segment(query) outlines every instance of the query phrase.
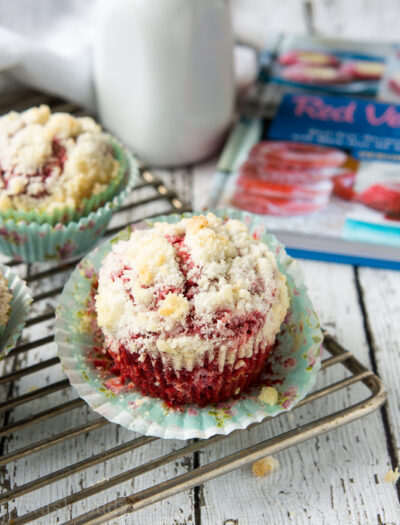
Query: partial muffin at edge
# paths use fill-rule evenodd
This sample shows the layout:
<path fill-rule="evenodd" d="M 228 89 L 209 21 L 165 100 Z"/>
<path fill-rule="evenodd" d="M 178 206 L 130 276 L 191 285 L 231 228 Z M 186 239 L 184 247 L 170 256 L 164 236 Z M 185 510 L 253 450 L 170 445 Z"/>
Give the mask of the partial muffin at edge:
<path fill-rule="evenodd" d="M 9 318 L 10 310 L 10 304 L 12 297 L 11 293 L 9 291 L 8 283 L 7 281 L 0 271 L 0 329 L 6 325 Z"/>

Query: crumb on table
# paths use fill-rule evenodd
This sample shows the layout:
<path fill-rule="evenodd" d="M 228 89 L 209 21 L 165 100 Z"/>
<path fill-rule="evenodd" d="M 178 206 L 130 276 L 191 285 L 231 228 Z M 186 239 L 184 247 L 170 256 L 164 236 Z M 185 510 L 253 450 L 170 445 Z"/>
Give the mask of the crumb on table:
<path fill-rule="evenodd" d="M 384 478 L 384 481 L 391 483 L 395 483 L 399 480 L 400 476 L 399 467 L 396 467 L 394 470 L 390 469 L 389 470 L 386 474 Z"/>
<path fill-rule="evenodd" d="M 252 470 L 253 474 L 257 477 L 262 477 L 267 475 L 275 470 L 279 467 L 279 463 L 277 459 L 272 456 L 268 456 L 254 462 L 252 466 Z"/>

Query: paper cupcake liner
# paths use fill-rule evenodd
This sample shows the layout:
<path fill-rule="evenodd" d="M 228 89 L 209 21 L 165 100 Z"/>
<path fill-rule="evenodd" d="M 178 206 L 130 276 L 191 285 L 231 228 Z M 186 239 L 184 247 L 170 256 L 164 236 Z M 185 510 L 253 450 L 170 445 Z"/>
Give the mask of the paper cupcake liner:
<path fill-rule="evenodd" d="M 8 319 L 0 334 L 0 360 L 2 360 L 16 344 L 19 337 L 25 324 L 26 319 L 30 310 L 32 299 L 30 292 L 25 282 L 21 279 L 7 266 L 0 264 L 0 271 L 8 283 L 8 287 L 12 297 L 10 303 L 10 310 L 8 315 Z"/>
<path fill-rule="evenodd" d="M 115 158 L 118 160 L 120 165 L 117 176 L 107 187 L 107 188 L 98 194 L 84 199 L 78 208 L 74 208 L 66 207 L 55 210 L 50 213 L 43 211 L 32 210 L 27 212 L 10 209 L 0 213 L 0 220 L 5 222 L 10 219 L 17 222 L 18 221 L 34 222 L 38 224 L 44 224 L 55 225 L 58 223 L 66 224 L 72 221 L 79 221 L 80 218 L 85 217 L 112 199 L 120 189 L 127 171 L 127 158 L 121 145 L 114 139 L 110 136 L 110 143 L 113 149 Z"/>
<path fill-rule="evenodd" d="M 156 217 L 125 229 L 110 240 L 103 243 L 84 258 L 72 274 L 64 289 L 57 309 L 56 332 L 55 338 L 61 363 L 72 384 L 91 408 L 109 420 L 131 430 L 147 435 L 175 439 L 206 438 L 216 434 L 228 434 L 235 430 L 244 428 L 269 416 L 276 416 L 294 407 L 313 387 L 321 363 L 320 350 L 323 338 L 319 323 L 306 290 L 301 270 L 295 261 L 287 255 L 282 244 L 273 236 L 267 233 L 261 219 L 249 213 L 232 210 L 209 210 L 221 217 L 239 219 L 248 226 L 254 237 L 267 244 L 276 255 L 280 271 L 286 275 L 290 298 L 290 307 L 277 339 L 275 347 L 268 358 L 262 378 L 263 385 L 273 386 L 278 391 L 278 401 L 272 405 L 262 402 L 258 397 L 262 388 L 261 384 L 252 388 L 249 393 L 242 395 L 237 399 L 200 408 L 196 405 L 188 405 L 176 410 L 169 408 L 162 400 L 142 395 L 130 384 L 120 388 L 117 377 L 112 374 L 107 366 L 102 366 L 102 360 L 106 359 L 99 349 L 101 343 L 93 307 L 94 299 L 94 284 L 103 259 L 116 241 L 129 238 L 133 229 L 150 227 L 156 222 L 172 223 L 200 213 Z"/>
<path fill-rule="evenodd" d="M 126 173 L 118 194 L 103 206 L 76 221 L 72 221 L 66 224 L 58 223 L 54 225 L 46 223 L 41 224 L 37 222 L 17 221 L 13 219 L 4 220 L 0 218 L 0 252 L 19 260 L 27 262 L 38 262 L 61 261 L 84 253 L 94 245 L 105 231 L 114 211 L 120 207 L 123 201 L 135 185 L 138 179 L 138 162 L 127 150 L 120 148 L 120 153 L 126 157 Z"/>

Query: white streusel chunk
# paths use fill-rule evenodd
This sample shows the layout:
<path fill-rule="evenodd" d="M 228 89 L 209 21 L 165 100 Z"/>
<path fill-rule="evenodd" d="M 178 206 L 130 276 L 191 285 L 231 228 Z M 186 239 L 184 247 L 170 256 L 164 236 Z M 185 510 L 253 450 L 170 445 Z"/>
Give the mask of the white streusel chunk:
<path fill-rule="evenodd" d="M 258 399 L 262 402 L 270 405 L 274 405 L 277 403 L 278 399 L 278 392 L 274 387 L 268 386 L 264 386 L 261 390 L 259 396 L 258 394 Z"/>

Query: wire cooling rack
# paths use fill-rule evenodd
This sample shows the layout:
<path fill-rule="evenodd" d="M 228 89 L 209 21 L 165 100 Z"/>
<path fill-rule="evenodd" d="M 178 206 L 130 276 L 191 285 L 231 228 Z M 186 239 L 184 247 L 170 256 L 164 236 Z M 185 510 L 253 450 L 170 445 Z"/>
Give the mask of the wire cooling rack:
<path fill-rule="evenodd" d="M 37 264 L 31 265 L 9 262 L 19 274 L 25 278 L 33 291 L 34 299 L 33 308 L 18 346 L 8 355 L 0 381 L 1 400 L 0 405 L 0 474 L 3 490 L 0 495 L 1 522 L 16 525 L 27 523 L 63 523 L 71 525 L 103 523 L 138 510 L 268 455 L 273 454 L 367 415 L 381 406 L 387 397 L 380 379 L 361 364 L 329 334 L 325 332 L 323 370 L 336 373 L 321 373 L 317 390 L 310 394 L 293 409 L 294 413 L 308 406 L 308 420 L 299 424 L 286 424 L 287 430 L 278 434 L 271 431 L 271 417 L 253 426 L 262 428 L 264 438 L 207 464 L 200 464 L 198 453 L 214 447 L 223 440 L 234 440 L 238 433 L 252 430 L 237 431 L 227 436 L 216 436 L 206 440 L 191 440 L 177 443 L 160 456 L 140 462 L 134 460 L 136 454 L 154 445 L 158 438 L 142 436 L 128 432 L 116 433 L 117 440 L 99 444 L 98 431 L 114 425 L 87 408 L 83 400 L 78 398 L 66 379 L 54 350 L 52 326 L 55 306 L 64 282 L 77 264 L 77 259 L 61 264 Z M 168 189 L 158 177 L 143 166 L 140 171 L 140 181 L 125 205 L 114 217 L 106 234 L 111 235 L 128 224 L 158 213 L 182 212 L 188 209 L 176 193 Z M 57 110 L 76 111 L 75 107 L 35 94 L 33 99 L 25 98 L 22 106 L 12 97 L 8 102 L 18 109 L 42 102 L 50 103 Z M 340 397 L 342 405 L 335 411 L 316 418 L 313 407 L 345 389 L 347 394 Z M 194 458 L 189 471 L 162 479 L 165 466 L 186 458 Z M 157 482 L 133 493 L 124 484 L 157 470 Z M 85 443 L 75 461 L 68 463 L 64 451 L 80 441 Z M 111 475 L 96 479 L 97 467 L 105 465 L 110 466 Z M 44 504 L 36 495 L 48 489 L 49 498 Z M 103 494 L 101 506 L 92 496 Z M 118 462 L 118 469 L 111 470 L 112 462 Z M 292 414 L 282 414 L 279 418 L 287 418 Z M 30 470 L 36 473 L 34 477 L 29 477 Z M 122 461 L 128 453 L 130 461 Z"/>

